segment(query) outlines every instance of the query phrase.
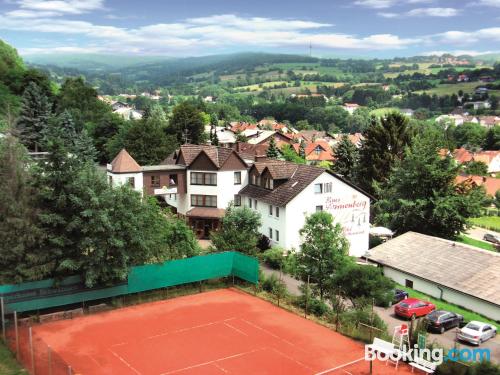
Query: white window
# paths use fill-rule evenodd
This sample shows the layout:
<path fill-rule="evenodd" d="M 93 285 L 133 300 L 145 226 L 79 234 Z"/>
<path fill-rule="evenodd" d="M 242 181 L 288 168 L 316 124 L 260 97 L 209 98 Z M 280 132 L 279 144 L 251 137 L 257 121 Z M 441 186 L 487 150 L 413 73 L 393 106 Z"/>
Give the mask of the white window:
<path fill-rule="evenodd" d="M 234 205 L 237 206 L 241 206 L 241 196 L 239 195 L 234 195 Z"/>
<path fill-rule="evenodd" d="M 315 194 L 319 194 L 323 193 L 323 185 L 319 183 L 320 184 L 315 184 L 314 187 L 314 192 Z"/>
<path fill-rule="evenodd" d="M 248 204 L 249 208 L 252 208 L 252 200 L 250 197 L 248 200 Z"/>
<path fill-rule="evenodd" d="M 271 205 L 269 205 L 269 215 L 272 216 L 273 214 L 273 206 Z"/>
<path fill-rule="evenodd" d="M 272 239 L 273 237 L 273 229 L 271 228 L 269 228 L 269 238 Z"/>
<path fill-rule="evenodd" d="M 275 210 L 275 215 L 278 219 L 280 215 L 280 212 L 279 207 L 276 207 Z"/>
<path fill-rule="evenodd" d="M 240 185 L 241 183 L 241 172 L 237 171 L 239 172 L 234 172 L 234 185 Z"/>
<path fill-rule="evenodd" d="M 275 230 L 275 240 L 278 241 L 279 241 L 279 231 L 277 230 Z"/>
<path fill-rule="evenodd" d="M 257 209 L 257 202 L 258 204 L 257 200 L 254 200 L 254 208 Z"/>
<path fill-rule="evenodd" d="M 324 186 L 323 191 L 326 193 L 331 193 L 332 191 L 332 184 L 331 182 L 329 183 L 325 183 Z"/>
<path fill-rule="evenodd" d="M 318 205 L 317 207 L 316 205 L 316 212 L 323 211 L 323 206 L 322 205 Z"/>

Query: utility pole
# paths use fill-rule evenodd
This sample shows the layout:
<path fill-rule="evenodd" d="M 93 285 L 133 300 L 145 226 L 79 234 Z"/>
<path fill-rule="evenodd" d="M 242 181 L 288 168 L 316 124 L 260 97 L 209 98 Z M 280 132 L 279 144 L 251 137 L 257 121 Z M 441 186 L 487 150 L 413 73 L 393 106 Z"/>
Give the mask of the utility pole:
<path fill-rule="evenodd" d="M 312 42 L 310 42 L 309 47 L 309 52 L 311 58 L 312 56 Z"/>

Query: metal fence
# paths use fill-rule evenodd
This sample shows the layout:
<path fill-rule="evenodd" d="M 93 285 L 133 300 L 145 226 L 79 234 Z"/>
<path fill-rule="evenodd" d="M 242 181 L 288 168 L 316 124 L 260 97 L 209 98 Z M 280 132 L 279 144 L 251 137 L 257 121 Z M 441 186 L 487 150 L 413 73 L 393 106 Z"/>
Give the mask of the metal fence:
<path fill-rule="evenodd" d="M 83 308 L 84 304 L 92 301 L 111 300 L 115 297 L 122 300 L 145 294 L 166 291 L 167 287 L 198 283 L 201 291 L 201 282 L 205 280 L 224 278 L 232 276 L 254 284 L 258 284 L 258 261 L 254 258 L 235 252 L 223 252 L 155 264 L 132 267 L 126 282 L 110 287 L 85 288 L 80 276 L 69 277 L 57 283 L 52 279 L 13 285 L 0 285 L 0 315 L 2 326 L 2 335 L 8 347 L 31 375 L 72 375 L 73 371 L 70 365 L 37 335 L 37 326 L 50 321 L 73 318 L 81 315 L 100 311 L 100 306 L 107 307 L 104 303 Z M 24 318 L 19 318 L 19 313 L 32 311 L 79 304 L 83 307 Z"/>
<path fill-rule="evenodd" d="M 18 319 L 15 312 L 6 322 L 6 331 L 5 340 L 8 347 L 15 356 L 18 361 L 24 366 L 31 375 L 69 375 L 73 374 L 71 366 L 56 352 L 51 349 L 36 333 L 36 326 L 41 323 L 34 322 L 30 319 Z"/>
<path fill-rule="evenodd" d="M 170 261 L 160 264 L 155 264 L 131 267 L 127 281 L 111 287 L 103 287 L 85 288 L 81 276 L 72 276 L 57 282 L 52 279 L 13 285 L 0 285 L 0 297 L 4 300 L 6 313 L 32 311 L 102 299 L 139 292 L 228 276 L 234 276 L 255 284 L 258 282 L 258 261 L 254 258 L 235 252 L 223 252 Z"/>

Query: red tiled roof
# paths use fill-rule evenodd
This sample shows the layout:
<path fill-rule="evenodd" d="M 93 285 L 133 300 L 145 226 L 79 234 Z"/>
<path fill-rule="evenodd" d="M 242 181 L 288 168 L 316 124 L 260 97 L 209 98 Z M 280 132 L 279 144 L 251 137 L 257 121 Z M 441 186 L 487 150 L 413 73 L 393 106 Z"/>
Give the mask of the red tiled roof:
<path fill-rule="evenodd" d="M 305 152 L 306 160 L 313 161 L 331 161 L 335 160 L 333 154 L 329 145 L 326 141 L 322 140 L 318 140 L 311 143 L 306 143 Z M 292 144 L 296 152 L 299 153 L 300 149 L 300 144 Z M 318 147 L 321 151 L 318 153 L 314 152 Z"/>
<path fill-rule="evenodd" d="M 139 164 L 134 160 L 126 150 L 127 149 L 122 149 L 113 160 L 111 163 L 113 173 L 134 173 L 141 172 L 141 168 Z"/>
<path fill-rule="evenodd" d="M 472 184 L 476 186 L 484 186 L 487 194 L 491 196 L 495 196 L 495 194 L 500 188 L 500 179 L 495 178 L 491 177 L 486 177 L 474 175 L 460 175 L 456 177 L 455 183 L 460 184 Z"/>
<path fill-rule="evenodd" d="M 482 162 L 489 166 L 493 159 L 499 155 L 500 155 L 500 151 L 493 151 L 491 150 L 481 151 L 473 153 L 469 151 L 464 148 L 458 148 L 453 153 L 454 158 L 457 162 L 461 164 L 466 163 L 473 160 L 475 161 Z"/>

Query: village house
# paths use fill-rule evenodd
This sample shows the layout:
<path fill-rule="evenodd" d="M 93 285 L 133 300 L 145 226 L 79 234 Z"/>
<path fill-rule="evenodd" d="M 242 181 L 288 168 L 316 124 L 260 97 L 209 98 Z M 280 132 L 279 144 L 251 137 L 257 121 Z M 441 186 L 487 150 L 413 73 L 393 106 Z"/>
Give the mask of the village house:
<path fill-rule="evenodd" d="M 368 248 L 370 197 L 358 188 L 334 173 L 317 167 L 270 159 L 258 159 L 242 147 L 241 153 L 232 149 L 207 145 L 183 145 L 160 165 L 140 167 L 126 151 L 122 150 L 107 168 L 108 181 L 114 186 L 127 184 L 146 195 L 152 195 L 163 201 L 180 217 L 185 219 L 198 238 L 208 238 L 211 231 L 219 229 L 226 209 L 231 202 L 236 206 L 246 206 L 261 213 L 262 222 L 260 232 L 271 240 L 272 244 L 288 249 L 299 249 L 302 240 L 299 233 L 308 215 L 321 210 L 329 211 L 341 226 L 350 244 L 350 254 L 358 257 L 364 255 Z M 251 145 L 255 150 L 259 145 Z"/>
<path fill-rule="evenodd" d="M 302 240 L 298 231 L 304 226 L 307 216 L 318 211 L 326 211 L 332 214 L 336 222 L 342 226 L 344 233 L 350 244 L 350 255 L 360 257 L 368 250 L 369 214 L 370 198 L 363 192 L 353 185 L 334 173 L 317 167 L 276 160 L 268 160 L 254 163 L 249 170 L 248 184 L 239 192 L 242 204 L 261 213 L 262 224 L 259 231 L 270 239 L 272 243 L 287 249 L 299 249 Z"/>
<path fill-rule="evenodd" d="M 305 143 L 304 152 L 306 161 L 310 164 L 317 164 L 323 161 L 332 162 L 335 160 L 333 154 L 332 149 L 328 143 L 324 140 L 318 140 L 309 143 Z M 300 144 L 296 143 L 292 145 L 297 154 L 300 154 Z"/>
<path fill-rule="evenodd" d="M 355 103 L 344 103 L 343 108 L 345 110 L 351 114 L 351 115 L 361 106 Z"/>
<path fill-rule="evenodd" d="M 483 186 L 487 195 L 491 197 L 495 197 L 496 192 L 500 189 L 500 179 L 494 177 L 490 177 L 473 175 L 460 175 L 456 177 L 455 182 L 458 186 L 459 184 L 467 188 Z"/>
<path fill-rule="evenodd" d="M 487 165 L 488 169 L 488 173 L 496 173 L 500 172 L 500 151 L 493 151 L 489 150 L 474 152 L 472 152 L 464 148 L 460 148 L 453 151 L 452 155 L 458 164 L 464 164 L 473 161 L 482 162 Z"/>

